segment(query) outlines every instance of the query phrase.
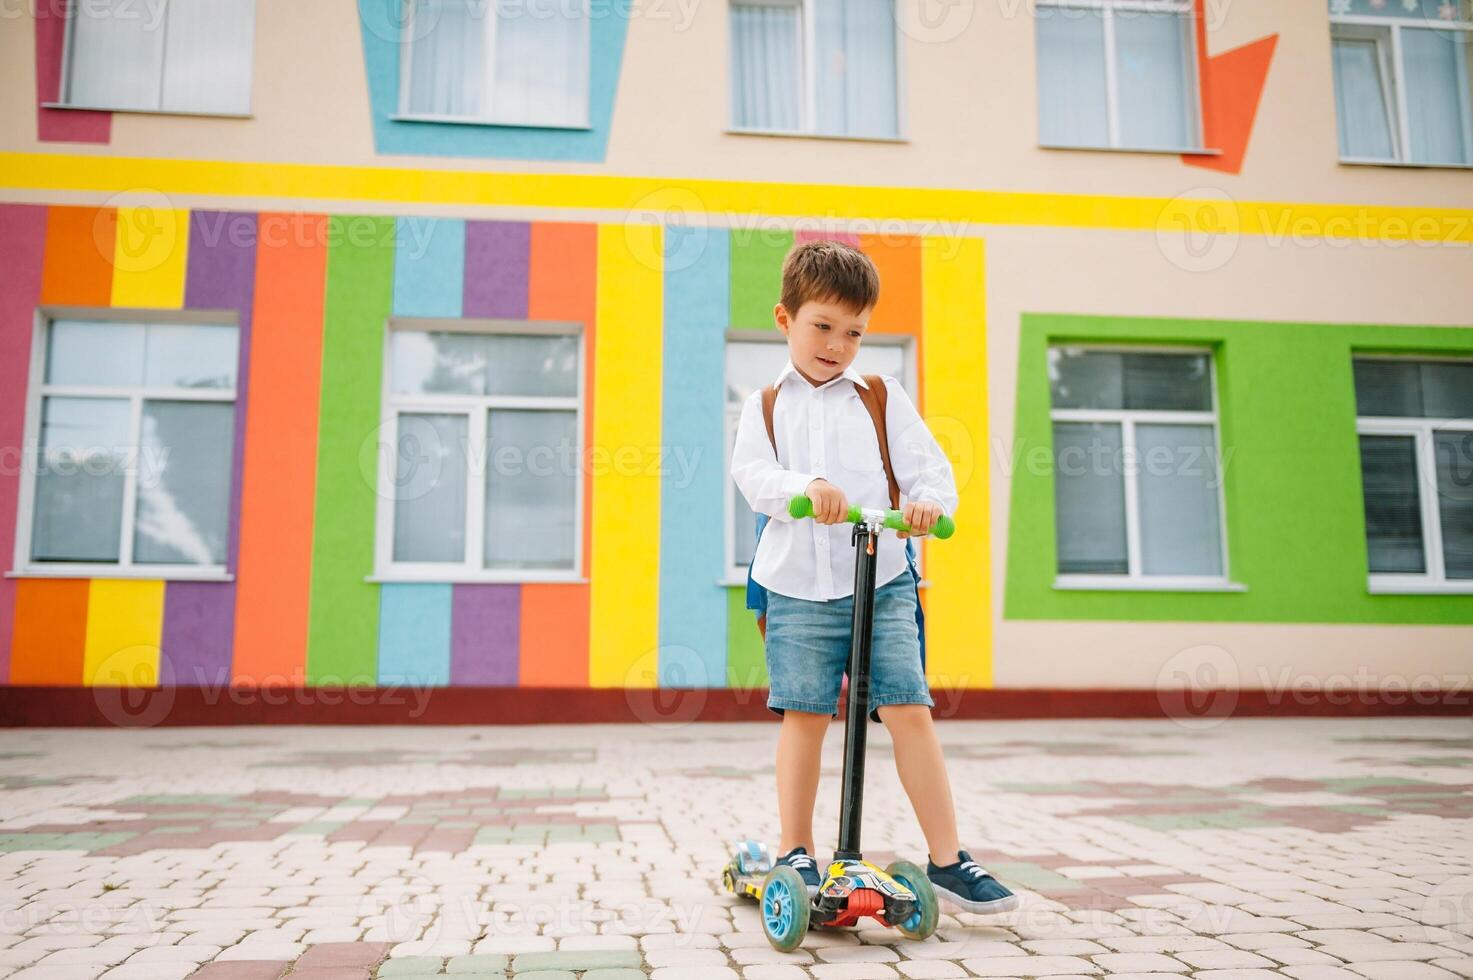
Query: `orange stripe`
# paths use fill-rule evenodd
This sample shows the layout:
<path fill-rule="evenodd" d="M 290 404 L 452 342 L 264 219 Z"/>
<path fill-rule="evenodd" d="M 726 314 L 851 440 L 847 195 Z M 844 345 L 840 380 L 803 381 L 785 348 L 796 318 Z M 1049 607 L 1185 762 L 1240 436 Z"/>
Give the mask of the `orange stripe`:
<path fill-rule="evenodd" d="M 881 280 L 880 299 L 872 315 L 867 330 L 878 333 L 907 335 L 914 338 L 913 356 L 917 365 L 916 405 L 924 414 L 924 372 L 918 368 L 923 364 L 922 335 L 921 239 L 915 236 L 861 234 L 859 247 L 875 264 Z"/>
<path fill-rule="evenodd" d="M 591 448 L 596 397 L 593 387 L 597 259 L 597 228 L 596 224 L 535 222 L 531 226 L 528 319 L 578 321 L 584 325 L 585 393 L 583 445 Z M 520 682 L 524 686 L 585 687 L 589 684 L 589 634 L 590 592 L 587 584 L 527 584 L 522 586 Z M 587 578 L 591 562 L 592 486 L 589 466 L 583 466 L 582 577 Z M 537 648 L 530 647 L 531 638 L 538 638 Z"/>
<path fill-rule="evenodd" d="M 16 582 L 16 602 L 10 683 L 16 685 L 82 686 L 83 670 L 90 579 L 21 579 Z"/>
<path fill-rule="evenodd" d="M 117 223 L 116 209 L 54 206 L 49 209 L 40 303 L 106 307 L 111 305 L 113 262 Z"/>
<path fill-rule="evenodd" d="M 589 687 L 589 585 L 583 584 L 527 583 L 521 587 L 519 672 L 518 685 L 533 687 Z"/>
<path fill-rule="evenodd" d="M 871 316 L 867 330 L 880 333 L 918 335 L 921 327 L 922 305 L 920 240 L 915 236 L 875 235 L 860 235 L 860 248 L 874 263 L 880 275 L 880 298 Z"/>
<path fill-rule="evenodd" d="M 275 686 L 305 683 L 310 586 L 326 263 L 327 217 L 318 215 L 264 213 L 260 214 L 245 436 L 232 683 Z"/>

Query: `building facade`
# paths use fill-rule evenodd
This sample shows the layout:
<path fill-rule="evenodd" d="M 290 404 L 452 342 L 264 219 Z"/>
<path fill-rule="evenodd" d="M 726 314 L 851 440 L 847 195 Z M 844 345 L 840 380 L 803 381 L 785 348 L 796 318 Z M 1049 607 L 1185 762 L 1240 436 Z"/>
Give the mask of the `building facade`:
<path fill-rule="evenodd" d="M 772 318 L 782 257 L 795 242 L 824 236 L 858 244 L 881 269 L 882 293 L 858 367 L 901 378 L 952 458 L 961 494 L 956 537 L 922 546 L 929 674 L 940 706 L 977 692 L 1230 687 L 1275 692 L 1355 686 L 1382 703 L 1411 691 L 1464 692 L 1473 656 L 1473 13 L 1466 0 L 1335 0 L 1286 6 L 1194 0 L 1060 0 L 939 6 L 887 0 L 608 4 L 590 0 L 367 0 L 314 3 L 45 3 L 0 23 L 4 133 L 0 164 L 0 446 L 0 672 L 14 703 L 42 689 L 399 686 L 516 692 L 720 689 L 760 713 L 766 666 L 742 587 L 753 523 L 726 471 L 740 399 L 776 376 L 785 355 Z"/>

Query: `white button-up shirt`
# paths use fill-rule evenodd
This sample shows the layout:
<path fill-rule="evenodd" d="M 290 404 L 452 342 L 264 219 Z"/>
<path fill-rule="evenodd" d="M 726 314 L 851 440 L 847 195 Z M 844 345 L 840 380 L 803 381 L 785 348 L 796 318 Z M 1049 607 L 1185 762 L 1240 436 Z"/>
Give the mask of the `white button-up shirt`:
<path fill-rule="evenodd" d="M 764 425 L 760 388 L 745 401 L 735 439 L 730 475 L 753 510 L 773 517 L 761 535 L 752 566 L 752 578 L 769 591 L 806 600 L 829 600 L 852 595 L 855 563 L 851 524 L 822 525 L 810 519 L 795 522 L 786 510 L 791 497 L 804 493 L 809 483 L 820 477 L 844 491 L 851 505 L 869 508 L 889 508 L 889 490 L 873 422 L 854 386 L 866 384 L 852 366 L 832 380 L 815 388 L 789 361 L 774 383 L 780 390 L 773 409 L 776 459 Z M 952 467 L 901 384 L 892 377 L 882 376 L 887 387 L 886 424 L 892 466 L 903 501 L 938 502 L 945 514 L 953 514 L 958 501 Z M 877 548 L 876 586 L 884 585 L 906 569 L 905 543 L 887 528 Z"/>

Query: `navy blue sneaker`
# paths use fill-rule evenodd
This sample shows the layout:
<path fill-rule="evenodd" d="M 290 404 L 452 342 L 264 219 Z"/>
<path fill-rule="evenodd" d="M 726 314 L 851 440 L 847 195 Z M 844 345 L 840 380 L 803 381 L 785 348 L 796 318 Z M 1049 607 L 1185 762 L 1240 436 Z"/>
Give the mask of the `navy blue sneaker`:
<path fill-rule="evenodd" d="M 788 853 L 777 859 L 777 864 L 784 864 L 790 866 L 800 874 L 811 896 L 817 895 L 821 882 L 821 878 L 816 861 L 812 856 L 808 855 L 804 847 L 798 846 Z"/>
<path fill-rule="evenodd" d="M 1009 911 L 1019 906 L 1019 898 L 971 859 L 967 851 L 963 850 L 959 852 L 960 861 L 946 866 L 938 866 L 928 858 L 927 875 L 939 897 L 947 899 L 964 911 L 983 914 Z"/>

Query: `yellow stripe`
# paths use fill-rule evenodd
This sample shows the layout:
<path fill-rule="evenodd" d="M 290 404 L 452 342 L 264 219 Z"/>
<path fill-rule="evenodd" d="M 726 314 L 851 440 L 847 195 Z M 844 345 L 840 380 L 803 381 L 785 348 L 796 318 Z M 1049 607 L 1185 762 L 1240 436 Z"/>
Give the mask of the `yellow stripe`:
<path fill-rule="evenodd" d="M 181 309 L 184 303 L 189 221 L 189 211 L 153 206 L 119 207 L 113 263 L 112 306 Z"/>
<path fill-rule="evenodd" d="M 984 242 L 980 239 L 925 237 L 922 243 L 924 412 L 928 424 L 952 461 L 960 497 L 955 535 L 945 541 L 925 543 L 927 672 L 931 684 L 941 688 L 992 687 L 992 620 L 987 403 L 985 269 Z"/>
<path fill-rule="evenodd" d="M 211 198 L 292 198 L 307 201 L 376 201 L 396 203 L 594 209 L 628 212 L 632 221 L 655 222 L 673 217 L 721 224 L 754 214 L 796 217 L 819 214 L 836 219 L 883 219 L 928 222 L 1058 226 L 1147 230 L 1176 239 L 1188 231 L 1271 236 L 1288 240 L 1322 238 L 1408 240 L 1433 243 L 1473 242 L 1473 209 L 1429 207 L 1234 201 L 1218 191 L 1211 197 L 1156 198 L 893 187 L 874 187 L 571 174 L 546 174 L 114 157 L 64 154 L 0 153 L 0 187 L 119 193 L 146 186 L 166 195 L 201 195 Z"/>
<path fill-rule="evenodd" d="M 591 634 L 589 675 L 591 687 L 658 687 L 658 546 L 659 528 L 663 291 L 662 268 L 662 228 L 654 225 L 601 225 L 598 230 L 598 265 L 594 365 L 592 476 Z"/>
<path fill-rule="evenodd" d="M 83 671 L 83 684 L 88 685 L 136 687 L 158 684 L 165 582 L 156 580 L 92 579 L 89 588 Z"/>

